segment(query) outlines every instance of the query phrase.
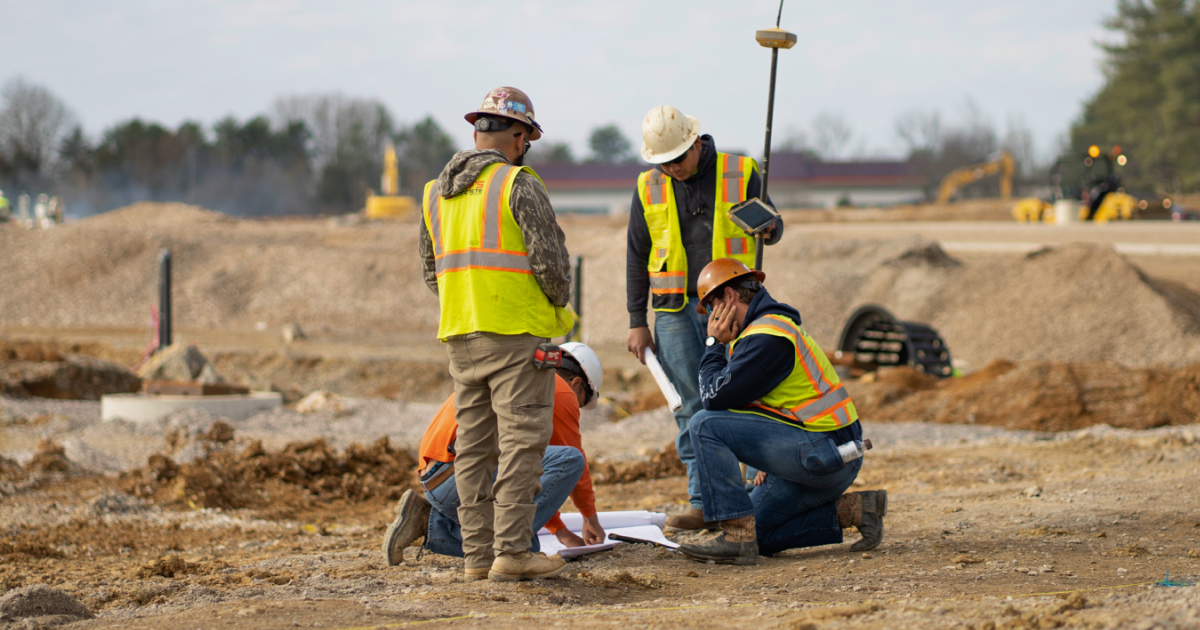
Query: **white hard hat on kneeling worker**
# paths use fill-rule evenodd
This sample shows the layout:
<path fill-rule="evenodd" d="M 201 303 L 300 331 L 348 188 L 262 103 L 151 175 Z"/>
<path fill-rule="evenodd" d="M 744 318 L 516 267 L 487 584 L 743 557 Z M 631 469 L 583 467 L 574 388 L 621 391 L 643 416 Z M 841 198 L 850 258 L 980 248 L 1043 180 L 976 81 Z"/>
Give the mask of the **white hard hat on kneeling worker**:
<path fill-rule="evenodd" d="M 603 371 L 601 363 L 595 352 L 585 344 L 580 342 L 567 342 L 560 345 L 561 350 L 576 361 L 584 371 L 586 384 L 591 389 L 591 395 L 584 408 L 589 410 L 597 407 L 603 380 Z"/>

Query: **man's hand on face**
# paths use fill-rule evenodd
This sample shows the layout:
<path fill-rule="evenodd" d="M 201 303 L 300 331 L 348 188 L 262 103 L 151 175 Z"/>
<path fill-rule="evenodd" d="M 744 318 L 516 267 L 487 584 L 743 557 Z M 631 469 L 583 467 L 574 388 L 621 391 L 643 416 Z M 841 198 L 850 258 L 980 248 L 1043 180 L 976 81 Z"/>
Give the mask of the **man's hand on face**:
<path fill-rule="evenodd" d="M 566 547 L 571 548 L 584 546 L 586 544 L 584 539 L 565 528 L 558 530 L 555 535 L 558 541 Z"/>
<path fill-rule="evenodd" d="M 708 334 L 716 339 L 719 343 L 726 344 L 735 339 L 740 331 L 741 323 L 737 318 L 736 297 L 732 300 L 724 301 L 715 301 L 709 309 L 711 313 L 708 322 Z"/>
<path fill-rule="evenodd" d="M 606 536 L 605 532 L 600 523 L 597 514 L 591 517 L 585 518 L 582 527 L 582 536 L 585 543 L 589 545 L 599 544 L 605 541 Z"/>

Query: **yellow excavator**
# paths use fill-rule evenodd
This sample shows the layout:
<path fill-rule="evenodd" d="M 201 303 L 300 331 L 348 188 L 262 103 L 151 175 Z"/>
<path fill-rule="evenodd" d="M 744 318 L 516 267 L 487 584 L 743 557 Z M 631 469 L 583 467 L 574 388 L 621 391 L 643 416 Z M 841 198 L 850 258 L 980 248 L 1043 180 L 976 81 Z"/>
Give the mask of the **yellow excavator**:
<path fill-rule="evenodd" d="M 377 195 L 369 189 L 366 200 L 365 215 L 367 219 L 398 219 L 406 217 L 416 209 L 416 203 L 413 197 L 399 195 L 399 183 L 398 160 L 394 145 L 390 141 L 386 148 L 384 159 L 384 167 L 381 179 L 381 194 Z"/>
<path fill-rule="evenodd" d="M 939 188 L 937 204 L 945 204 L 950 200 L 959 188 L 997 174 L 1001 175 L 1000 184 L 1001 199 L 1007 200 L 1011 198 L 1013 182 L 1015 171 L 1015 163 L 1011 154 L 1005 150 L 1001 150 L 983 162 L 967 166 L 954 170 L 944 177 Z"/>

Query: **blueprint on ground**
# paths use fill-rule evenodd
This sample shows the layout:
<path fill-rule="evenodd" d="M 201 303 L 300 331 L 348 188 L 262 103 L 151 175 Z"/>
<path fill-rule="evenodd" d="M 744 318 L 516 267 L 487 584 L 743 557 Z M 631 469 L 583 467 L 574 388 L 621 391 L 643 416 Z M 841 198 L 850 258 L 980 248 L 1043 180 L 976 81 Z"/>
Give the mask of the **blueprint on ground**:
<path fill-rule="evenodd" d="M 665 537 L 661 528 L 665 524 L 666 514 L 643 511 L 622 511 L 620 512 L 599 512 L 597 516 L 606 534 L 614 534 L 660 544 L 672 548 L 679 546 Z M 619 541 L 607 540 L 603 543 L 573 548 L 568 548 L 561 544 L 553 534 L 543 528 L 538 532 L 541 551 L 549 555 L 559 555 L 565 558 L 571 558 L 611 549 L 618 545 Z M 577 534 L 581 533 L 583 518 L 579 513 L 563 513 L 559 515 L 567 529 Z"/>

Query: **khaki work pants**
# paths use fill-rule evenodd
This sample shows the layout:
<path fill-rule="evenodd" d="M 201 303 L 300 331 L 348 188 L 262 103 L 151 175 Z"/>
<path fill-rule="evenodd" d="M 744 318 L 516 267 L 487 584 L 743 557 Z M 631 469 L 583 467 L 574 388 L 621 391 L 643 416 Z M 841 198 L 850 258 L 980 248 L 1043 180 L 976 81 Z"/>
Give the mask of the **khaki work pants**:
<path fill-rule="evenodd" d="M 456 485 L 460 500 L 458 514 L 461 525 L 466 568 L 490 567 L 497 553 L 517 554 L 530 549 L 535 511 L 534 498 L 541 489 L 542 459 L 551 436 L 554 395 L 554 370 L 543 370 L 533 367 L 534 349 L 546 339 L 529 335 L 501 335 L 486 333 L 472 337 L 448 341 L 451 375 L 454 381 L 457 429 L 455 467 Z M 493 485 L 492 472 L 497 471 Z"/>

